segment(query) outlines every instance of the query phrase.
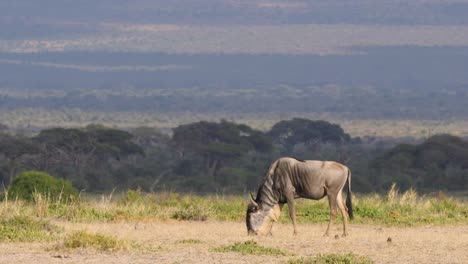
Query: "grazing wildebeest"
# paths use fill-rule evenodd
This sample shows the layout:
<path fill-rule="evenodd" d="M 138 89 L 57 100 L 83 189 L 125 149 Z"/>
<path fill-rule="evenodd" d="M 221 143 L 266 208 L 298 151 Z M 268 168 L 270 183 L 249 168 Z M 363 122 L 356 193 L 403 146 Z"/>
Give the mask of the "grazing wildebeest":
<path fill-rule="evenodd" d="M 255 234 L 266 235 L 270 233 L 273 223 L 278 219 L 282 206 L 287 202 L 289 209 L 289 214 L 292 220 L 294 229 L 294 234 L 297 234 L 296 219 L 294 201 L 295 198 L 305 198 L 317 200 L 327 196 L 330 208 L 330 220 L 326 231 L 324 235 L 328 236 L 331 227 L 337 215 L 337 206 L 340 210 L 343 218 L 343 236 L 347 236 L 347 210 L 351 220 L 353 216 L 351 197 L 351 173 L 348 167 L 333 161 L 299 160 L 292 158 L 284 157 L 277 160 L 271 164 L 258 190 L 256 198 L 251 194 L 251 200 L 247 208 L 246 223 L 249 234 Z M 342 199 L 342 191 L 347 180 L 348 184 L 346 206 L 345 206 Z"/>

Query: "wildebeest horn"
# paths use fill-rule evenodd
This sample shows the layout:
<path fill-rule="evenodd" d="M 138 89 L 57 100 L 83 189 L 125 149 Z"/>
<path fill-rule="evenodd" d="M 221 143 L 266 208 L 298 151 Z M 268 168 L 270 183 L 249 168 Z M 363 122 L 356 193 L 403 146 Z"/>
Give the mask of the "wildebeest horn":
<path fill-rule="evenodd" d="M 250 195 L 251 202 L 254 206 L 258 206 L 257 202 L 256 202 L 253 194 L 251 192 Z"/>

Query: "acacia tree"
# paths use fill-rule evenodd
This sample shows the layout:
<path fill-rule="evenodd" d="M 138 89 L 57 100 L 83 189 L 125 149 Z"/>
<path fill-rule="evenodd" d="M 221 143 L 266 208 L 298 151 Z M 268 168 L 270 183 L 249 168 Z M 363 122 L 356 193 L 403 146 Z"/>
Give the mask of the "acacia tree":
<path fill-rule="evenodd" d="M 374 182 L 377 187 L 384 189 L 388 187 L 391 183 L 396 182 L 403 189 L 414 187 L 420 190 L 436 190 L 440 189 L 459 190 L 466 190 L 468 183 L 468 142 L 458 137 L 450 135 L 435 135 L 416 145 L 404 144 L 400 144 L 388 150 L 382 155 L 374 159 L 371 164 L 372 169 L 376 172 Z"/>
<path fill-rule="evenodd" d="M 85 131 L 89 136 L 95 144 L 96 152 L 96 158 L 103 160 L 110 158 L 112 158 L 119 161 L 128 156 L 137 154 L 144 155 L 144 150 L 138 145 L 132 141 L 134 136 L 128 132 L 116 129 L 108 128 L 101 126 L 91 125 L 86 127 Z"/>
<path fill-rule="evenodd" d="M 79 129 L 71 128 L 55 128 L 43 130 L 36 136 L 32 139 L 41 146 L 41 155 L 35 163 L 40 170 L 49 171 L 51 166 L 57 165 L 64 166 L 69 166 L 73 167 L 77 175 L 81 177 L 83 169 L 87 163 L 93 156 L 96 150 L 96 143 L 95 139 L 89 136 L 86 132 Z"/>
<path fill-rule="evenodd" d="M 90 180 L 83 180 L 87 177 L 85 169 L 93 168 L 86 171 L 93 172 L 92 181 L 96 181 L 97 185 L 101 182 L 104 177 L 109 176 L 102 173 L 95 173 L 101 168 L 109 166 L 111 159 L 118 161 L 133 154 L 143 154 L 143 150 L 137 145 L 131 141 L 132 136 L 129 132 L 92 125 L 83 129 L 67 128 L 58 128 L 42 130 L 33 140 L 41 146 L 41 155 L 35 162 L 36 167 L 44 171 L 49 171 L 58 167 L 69 167 L 73 169 L 74 173 L 80 181 L 86 182 Z M 105 188 L 106 186 L 93 186 L 96 188 Z"/>
<path fill-rule="evenodd" d="M 23 165 L 23 158 L 27 155 L 32 155 L 38 153 L 38 149 L 32 141 L 27 138 L 19 137 L 6 134 L 0 133 L 0 152 L 5 158 L 7 162 L 7 173 L 8 177 L 4 179 L 3 183 L 5 186 L 9 185 L 12 181 L 17 172 L 19 167 Z"/>
<path fill-rule="evenodd" d="M 240 125 L 222 120 L 220 123 L 202 121 L 176 127 L 173 131 L 172 143 L 176 146 L 180 153 L 181 157 L 190 153 L 197 155 L 202 158 L 206 174 L 211 177 L 215 177 L 219 171 L 226 163 L 242 156 L 250 151 L 267 151 L 271 149 L 272 145 L 270 141 L 262 132 L 254 130 L 246 125 Z"/>
<path fill-rule="evenodd" d="M 176 153 L 170 143 L 171 137 L 168 135 L 153 127 L 138 127 L 132 130 L 132 134 L 134 135 L 134 141 L 145 150 L 145 155 L 139 162 L 135 164 L 138 168 L 131 168 L 138 173 L 137 183 L 145 182 L 149 184 L 140 187 L 146 188 L 149 192 L 154 192 L 157 188 L 160 182 L 173 172 L 173 167 L 177 161 L 175 157 Z"/>
<path fill-rule="evenodd" d="M 349 142 L 351 138 L 350 135 L 346 134 L 342 128 L 338 125 L 321 120 L 315 121 L 302 118 L 294 118 L 291 120 L 284 120 L 275 124 L 267 134 L 272 138 L 273 142 L 283 147 L 286 153 L 291 153 L 294 147 L 298 144 L 303 144 L 309 148 L 313 148 L 322 143 L 331 143 L 336 144 Z"/>

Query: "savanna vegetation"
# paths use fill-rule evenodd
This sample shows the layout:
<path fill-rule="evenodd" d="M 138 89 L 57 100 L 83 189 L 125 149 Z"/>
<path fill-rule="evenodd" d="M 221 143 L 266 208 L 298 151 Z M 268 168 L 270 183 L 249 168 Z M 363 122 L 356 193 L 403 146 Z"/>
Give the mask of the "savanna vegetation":
<path fill-rule="evenodd" d="M 468 217 L 468 205 L 463 198 L 454 198 L 445 193 L 467 190 L 467 171 L 468 143 L 461 138 L 449 135 L 436 135 L 418 143 L 406 144 L 368 138 L 353 138 L 338 125 L 322 121 L 297 118 L 278 122 L 267 132 L 256 130 L 246 125 L 227 121 L 213 122 L 202 121 L 178 126 L 168 135 L 147 126 L 127 131 L 96 125 L 79 128 L 57 128 L 45 129 L 31 136 L 13 133 L 4 125 L 0 137 L 0 175 L 4 185 L 0 207 L 0 241 L 15 242 L 43 242 L 60 241 L 54 246 L 60 250 L 89 249 L 101 251 L 146 250 L 144 246 L 127 239 L 81 230 L 65 231 L 59 223 L 132 223 L 162 221 L 205 221 L 209 220 L 243 222 L 247 205 L 246 192 L 255 190 L 266 169 L 273 160 L 281 156 L 292 156 L 304 159 L 336 160 L 348 165 L 353 170 L 353 179 L 355 223 L 405 227 L 412 226 L 467 223 Z M 323 223 L 329 220 L 329 208 L 326 200 L 317 201 L 299 200 L 296 211 L 299 223 Z M 284 256 L 289 258 L 290 252 L 261 245 L 253 241 L 243 241 L 211 248 L 209 252 L 237 252 L 243 254 Z M 361 257 L 350 253 L 343 255 L 321 255 L 314 258 L 291 257 L 291 263 L 320 263 L 329 259 L 361 261 Z M 199 240 L 186 238 L 178 244 L 204 244 Z M 289 218 L 283 214 L 280 223 L 289 223 Z"/>
<path fill-rule="evenodd" d="M 181 221 L 185 220 L 198 221 L 214 220 L 227 221 L 243 221 L 248 200 L 242 196 L 222 196 L 216 195 L 202 196 L 190 194 L 168 193 L 164 192 L 148 194 L 144 194 L 139 191 L 129 191 L 122 195 L 116 195 L 112 193 L 98 197 L 94 196 L 78 197 L 74 199 L 56 201 L 37 193 L 33 194 L 35 199 L 29 202 L 12 198 L 7 192 L 0 206 L 0 212 L 2 216 L 2 226 L 1 235 L 5 241 L 13 238 L 13 234 L 17 234 L 19 240 L 27 240 L 30 233 L 35 234 L 36 230 L 46 230 L 48 234 L 59 233 L 59 229 L 51 228 L 46 219 L 52 219 L 86 223 L 99 222 L 110 223 L 124 221 L 128 222 L 168 220 L 172 219 Z M 419 195 L 412 190 L 401 193 L 394 186 L 384 195 L 356 195 L 355 200 L 355 217 L 354 223 L 388 225 L 395 226 L 417 226 L 425 224 L 450 224 L 463 223 L 468 220 L 468 205 L 465 201 L 448 197 L 441 193 L 434 197 Z M 299 200 L 297 207 L 298 221 L 304 223 L 317 223 L 329 221 L 329 210 L 326 200 L 317 201 Z M 280 220 L 286 223 L 290 221 L 286 213 Z M 41 234 L 37 237 L 48 237 Z M 34 219 L 45 219 L 39 221 Z"/>
<path fill-rule="evenodd" d="M 34 198 L 31 202 L 11 197 L 7 190 L 0 205 L 0 242 L 43 242 L 60 241 L 54 246 L 63 249 L 90 249 L 104 251 L 131 250 L 142 250 L 149 249 L 133 241 L 104 234 L 90 232 L 85 229 L 66 231 L 61 226 L 64 222 L 75 223 L 136 223 L 135 230 L 139 222 L 143 223 L 172 220 L 185 221 L 202 221 L 211 220 L 243 222 L 247 200 L 244 196 L 216 195 L 204 196 L 163 192 L 145 194 L 138 191 L 129 191 L 122 195 L 111 193 L 98 197 L 82 196 L 71 199 L 53 200 L 39 193 L 33 193 Z M 385 195 L 355 195 L 355 223 L 404 227 L 413 226 L 467 223 L 468 219 L 468 203 L 464 201 L 447 197 L 442 193 L 434 197 L 419 195 L 413 190 L 400 193 L 394 184 Z M 325 223 L 329 216 L 329 209 L 326 201 L 299 200 L 296 211 L 300 223 Z M 291 256 L 290 252 L 264 246 L 252 241 L 243 241 L 210 249 L 214 252 L 237 252 L 243 254 Z M 185 239 L 177 242 L 181 244 L 204 244 L 197 239 Z M 300 259 L 294 258 L 292 263 L 317 263 L 307 259 Z M 347 254 L 327 257 L 347 259 L 357 257 Z M 280 222 L 289 223 L 289 219 L 286 214 L 280 218 Z"/>
<path fill-rule="evenodd" d="M 50 174 L 27 171 L 18 175 L 8 188 L 4 191 L 0 207 L 0 242 L 33 242 L 48 245 L 46 251 L 63 252 L 52 256 L 63 259 L 76 250 L 90 252 L 138 252 L 146 254 L 163 251 L 160 245 L 111 234 L 88 230 L 87 225 L 130 225 L 133 231 L 140 229 L 140 224 L 174 221 L 190 223 L 204 221 L 213 223 L 232 222 L 242 225 L 248 200 L 244 195 L 215 194 L 203 195 L 161 191 L 148 193 L 138 190 L 129 190 L 124 193 L 113 191 L 105 191 L 100 195 L 81 192 L 78 196 L 73 190 L 67 193 L 64 188 L 55 196 L 46 189 L 35 188 L 28 193 L 24 191 L 31 200 L 23 199 L 9 191 L 24 183 L 16 178 L 34 175 L 41 179 L 49 179 Z M 466 200 L 448 197 L 441 191 L 437 195 L 419 194 L 413 189 L 400 192 L 394 183 L 387 192 L 380 194 L 355 194 L 354 201 L 355 218 L 352 223 L 389 227 L 417 227 L 431 225 L 462 224 L 468 222 L 468 205 Z M 209 243 L 204 239 L 195 239 L 187 235 L 174 243 L 203 249 L 210 254 L 236 254 L 264 257 L 279 257 L 287 263 L 373 263 L 371 258 L 353 253 L 321 253 L 314 256 L 297 254 L 289 248 L 286 250 L 277 245 L 273 246 L 261 241 L 238 239 L 230 243 Z M 324 199 L 319 201 L 299 200 L 296 207 L 299 223 L 324 223 L 328 221 L 329 213 L 328 202 Z M 290 223 L 287 213 L 283 213 L 279 223 Z M 76 226 L 76 229 L 63 228 L 70 225 Z M 63 186 L 67 185 L 68 181 L 62 180 Z"/>

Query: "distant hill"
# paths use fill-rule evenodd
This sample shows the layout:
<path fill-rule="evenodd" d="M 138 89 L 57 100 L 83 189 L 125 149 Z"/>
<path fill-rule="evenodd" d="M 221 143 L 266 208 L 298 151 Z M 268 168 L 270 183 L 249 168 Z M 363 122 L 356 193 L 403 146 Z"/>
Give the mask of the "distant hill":
<path fill-rule="evenodd" d="M 394 0 L 388 1 L 354 0 L 345 1 L 331 0 L 321 0 L 317 1 L 303 0 L 290 1 L 282 0 L 193 0 L 189 1 L 181 0 L 170 1 L 160 0 L 135 0 L 131 1 L 113 0 L 88 1 L 90 0 L 75 1 L 43 0 L 39 2 L 32 0 L 22 0 L 20 1 L 1 1 L 0 6 L 0 16 L 5 24 L 10 26 L 14 24 L 16 29 L 8 32 L 19 32 L 32 29 L 36 32 L 41 32 L 48 26 L 53 26 L 60 30 L 62 27 L 81 28 L 79 23 L 60 24 L 62 20 L 90 23 L 100 22 L 149 23 L 194 24 L 372 24 L 412 25 L 419 24 L 427 25 L 468 24 L 468 0 L 422 1 L 400 1 Z M 7 33 L 2 30 L 3 35 Z"/>
<path fill-rule="evenodd" d="M 405 47 L 396 48 L 388 47 L 365 49 L 365 54 L 320 56 L 314 55 L 180 55 L 158 54 L 83 52 L 24 54 L 0 54 L 0 70 L 3 74 L 0 83 L 0 109 L 8 109 L 38 107 L 48 109 L 79 108 L 91 111 L 195 112 L 268 113 L 276 112 L 329 113 L 337 117 L 359 118 L 434 119 L 447 118 L 465 119 L 468 114 L 466 106 L 468 78 L 468 48 L 435 48 Z"/>
<path fill-rule="evenodd" d="M 294 113 L 349 119 L 466 120 L 468 92 L 468 0 L 427 1 L 380 1 L 362 0 L 340 1 L 223 0 L 165 1 L 137 0 L 133 1 L 111 0 L 93 1 L 23 0 L 0 2 L 0 110 L 44 113 L 48 111 L 117 113 L 181 113 L 222 115 L 226 113 L 241 116 L 257 114 L 290 116 Z M 6 118 L 0 122 L 16 123 Z"/>

